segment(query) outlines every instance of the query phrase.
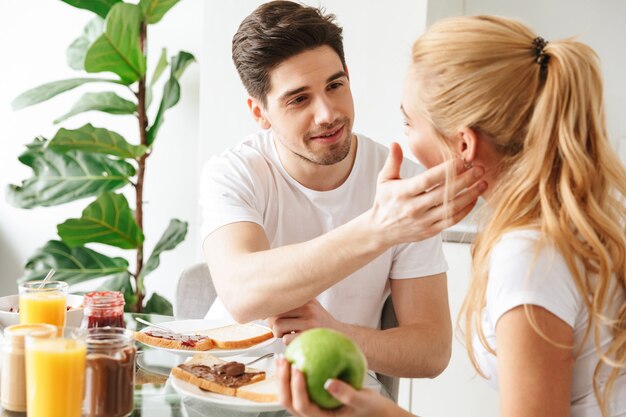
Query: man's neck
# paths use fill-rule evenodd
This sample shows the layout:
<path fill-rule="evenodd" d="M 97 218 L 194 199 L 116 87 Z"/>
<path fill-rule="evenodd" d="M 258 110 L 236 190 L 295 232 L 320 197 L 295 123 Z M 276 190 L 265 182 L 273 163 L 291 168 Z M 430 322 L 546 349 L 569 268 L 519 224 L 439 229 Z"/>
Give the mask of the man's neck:
<path fill-rule="evenodd" d="M 329 191 L 337 188 L 343 184 L 350 175 L 356 157 L 357 147 L 358 146 L 356 136 L 352 134 L 350 150 L 347 156 L 341 161 L 335 164 L 329 165 L 322 165 L 307 161 L 301 157 L 292 153 L 274 139 L 274 143 L 280 160 L 283 166 L 289 175 L 304 187 L 316 191 Z"/>

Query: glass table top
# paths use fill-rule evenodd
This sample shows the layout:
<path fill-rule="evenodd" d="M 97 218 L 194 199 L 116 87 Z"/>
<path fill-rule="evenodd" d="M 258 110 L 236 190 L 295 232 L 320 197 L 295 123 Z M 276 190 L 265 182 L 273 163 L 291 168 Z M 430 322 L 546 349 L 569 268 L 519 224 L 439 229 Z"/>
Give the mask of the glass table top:
<path fill-rule="evenodd" d="M 282 417 L 291 415 L 284 410 L 260 412 L 256 411 L 238 411 L 186 395 L 180 395 L 173 387 L 169 374 L 171 368 L 183 362 L 189 357 L 162 350 L 154 349 L 137 342 L 138 349 L 134 400 L 135 408 L 130 417 L 258 417 Z M 126 328 L 140 330 L 146 326 L 135 321 L 135 317 L 140 317 L 156 324 L 174 320 L 173 317 L 150 314 L 125 313 Z M 368 374 L 365 383 L 365 387 L 377 389 L 389 398 L 387 391 L 373 375 Z M 255 353 L 260 356 L 268 352 L 275 351 L 281 342 L 279 341 L 263 350 Z M 0 417 L 26 416 L 26 413 L 15 413 L 4 410 L 0 412 Z"/>

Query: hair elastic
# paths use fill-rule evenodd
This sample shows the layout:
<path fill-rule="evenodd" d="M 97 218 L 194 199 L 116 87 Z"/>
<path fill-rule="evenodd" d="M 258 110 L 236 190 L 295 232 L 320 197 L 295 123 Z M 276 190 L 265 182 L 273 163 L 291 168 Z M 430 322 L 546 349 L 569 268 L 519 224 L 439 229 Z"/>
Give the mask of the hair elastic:
<path fill-rule="evenodd" d="M 549 41 L 545 41 L 542 37 L 537 37 L 532 41 L 533 49 L 533 53 L 535 58 L 535 62 L 539 65 L 541 69 L 542 75 L 546 75 L 545 74 L 547 70 L 547 65 L 550 57 L 545 53 L 545 48 Z"/>

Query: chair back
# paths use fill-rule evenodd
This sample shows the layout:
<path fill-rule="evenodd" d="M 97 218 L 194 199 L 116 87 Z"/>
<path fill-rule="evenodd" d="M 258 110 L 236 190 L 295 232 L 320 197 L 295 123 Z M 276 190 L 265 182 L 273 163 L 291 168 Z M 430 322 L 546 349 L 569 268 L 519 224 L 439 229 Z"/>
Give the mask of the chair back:
<path fill-rule="evenodd" d="M 391 296 L 389 296 L 384 304 L 381 316 L 381 329 L 383 330 L 396 327 L 399 325 L 397 319 Z M 387 390 L 392 397 L 394 401 L 398 402 L 399 384 L 399 379 L 400 378 L 377 373 L 377 378 Z"/>
<path fill-rule="evenodd" d="M 184 270 L 181 275 L 178 282 L 176 291 L 174 309 L 174 316 L 178 319 L 200 319 L 204 318 L 217 296 L 210 274 L 207 263 L 198 263 Z"/>

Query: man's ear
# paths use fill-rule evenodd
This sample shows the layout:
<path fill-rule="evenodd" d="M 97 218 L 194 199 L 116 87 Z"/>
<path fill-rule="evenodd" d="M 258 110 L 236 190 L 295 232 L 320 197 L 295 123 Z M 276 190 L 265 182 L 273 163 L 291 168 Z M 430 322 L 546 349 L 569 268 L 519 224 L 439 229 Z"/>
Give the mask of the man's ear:
<path fill-rule="evenodd" d="M 465 162 L 470 163 L 475 160 L 477 154 L 478 140 L 478 135 L 476 131 L 471 128 L 467 127 L 460 130 L 459 135 L 459 139 L 457 143 L 457 149 L 458 153 L 462 158 Z"/>
<path fill-rule="evenodd" d="M 252 97 L 248 97 L 247 102 L 250 111 L 253 118 L 262 129 L 266 130 L 270 128 L 271 124 L 269 120 L 266 116 L 262 106 L 261 105 L 258 100 Z"/>

